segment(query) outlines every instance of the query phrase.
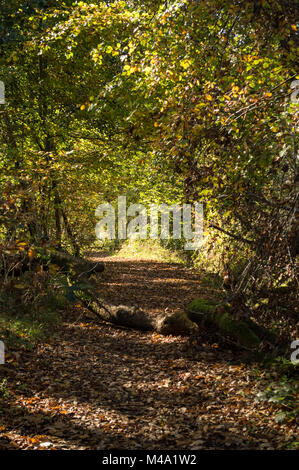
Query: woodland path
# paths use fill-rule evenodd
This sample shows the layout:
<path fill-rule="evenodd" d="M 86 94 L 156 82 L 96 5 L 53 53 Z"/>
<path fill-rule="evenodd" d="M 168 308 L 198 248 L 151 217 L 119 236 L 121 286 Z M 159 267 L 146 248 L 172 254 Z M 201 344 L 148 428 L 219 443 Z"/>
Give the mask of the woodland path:
<path fill-rule="evenodd" d="M 290 439 L 295 440 L 295 429 L 289 425 L 276 423 L 274 417 L 277 410 L 267 403 L 255 403 L 254 398 L 257 392 L 258 382 L 253 373 L 254 366 L 243 365 L 239 352 L 222 347 L 205 333 L 197 347 L 190 347 L 189 338 L 146 333 L 101 323 L 79 306 L 74 306 L 66 315 L 53 342 L 39 346 L 34 351 L 25 353 L 5 365 L 9 395 L 4 398 L 0 412 L 0 449 L 251 449 L 272 449 L 285 448 Z M 202 287 L 198 275 L 182 265 L 105 257 L 106 270 L 101 279 L 99 293 L 112 304 L 138 305 L 155 313 L 180 309 L 190 300 L 204 292 L 208 296 L 213 294 Z"/>

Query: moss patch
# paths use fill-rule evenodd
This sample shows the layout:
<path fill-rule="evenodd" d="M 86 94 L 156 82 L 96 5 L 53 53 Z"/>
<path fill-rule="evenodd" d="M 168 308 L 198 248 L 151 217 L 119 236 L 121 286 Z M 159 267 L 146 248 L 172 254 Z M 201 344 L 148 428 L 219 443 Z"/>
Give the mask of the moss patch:
<path fill-rule="evenodd" d="M 200 325 L 207 323 L 216 326 L 219 331 L 225 335 L 230 336 L 236 340 L 242 345 L 251 349 L 256 348 L 260 345 L 261 341 L 259 326 L 254 323 L 250 320 L 247 321 L 243 320 L 236 320 L 230 312 L 229 304 L 220 304 L 215 301 L 212 301 L 198 298 L 192 301 L 186 308 L 186 312 L 190 320 Z"/>
<path fill-rule="evenodd" d="M 227 312 L 221 313 L 217 313 L 214 316 L 214 321 L 221 331 L 227 334 L 232 336 L 236 339 L 243 345 L 250 348 L 259 346 L 261 340 L 258 337 L 250 328 L 248 324 L 244 321 L 238 321 L 233 318 L 232 315 Z"/>

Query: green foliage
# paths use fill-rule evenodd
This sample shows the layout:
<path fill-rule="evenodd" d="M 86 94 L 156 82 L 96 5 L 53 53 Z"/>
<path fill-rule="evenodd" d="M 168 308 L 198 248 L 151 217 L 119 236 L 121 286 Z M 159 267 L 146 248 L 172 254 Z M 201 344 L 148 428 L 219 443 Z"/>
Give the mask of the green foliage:
<path fill-rule="evenodd" d="M 271 403 L 276 410 L 275 419 L 278 423 L 293 423 L 298 424 L 299 419 L 298 370 L 298 365 L 293 364 L 289 359 L 284 356 L 279 356 L 264 363 L 263 370 L 257 368 L 254 373 L 254 377 L 259 380 L 258 387 L 259 391 L 256 395 L 255 401 L 258 401 Z M 288 444 L 289 449 L 298 449 L 298 441 L 293 441 Z"/>
<path fill-rule="evenodd" d="M 183 257 L 177 252 L 163 247 L 159 240 L 140 240 L 129 240 L 123 243 L 121 247 L 113 256 L 117 257 L 135 259 L 149 260 L 172 263 L 184 263 Z"/>
<path fill-rule="evenodd" d="M 37 342 L 45 340 L 53 335 L 61 321 L 61 312 L 66 309 L 69 304 L 65 294 L 65 290 L 60 278 L 50 278 L 50 281 L 44 279 L 42 283 L 38 275 L 31 273 L 26 273 L 20 279 L 3 286 L 0 293 L 0 334 L 5 344 L 14 348 L 24 347 L 31 349 Z"/>
<path fill-rule="evenodd" d="M 267 384 L 266 388 L 258 393 L 256 397 L 256 401 L 266 401 L 273 404 L 278 410 L 275 416 L 275 420 L 279 423 L 286 421 L 291 422 L 293 421 L 298 422 L 299 418 L 299 387 L 298 382 L 295 378 L 291 378 L 285 375 L 280 378 L 272 382 Z"/>
<path fill-rule="evenodd" d="M 6 104 L 1 108 L 0 133 L 0 185 L 2 197 L 0 203 L 0 250 L 4 257 L 22 241 L 31 257 L 38 256 L 38 250 L 48 244 L 64 247 L 77 254 L 94 243 L 95 209 L 102 201 L 115 202 L 119 194 L 127 195 L 128 203 L 181 203 L 202 200 L 205 206 L 207 242 L 199 256 L 193 256 L 196 264 L 218 272 L 228 263 L 239 284 L 238 289 L 258 301 L 261 289 L 278 287 L 287 281 L 294 290 L 296 283 L 296 243 L 297 223 L 294 215 L 297 198 L 297 138 L 296 134 L 297 108 L 290 100 L 290 84 L 296 77 L 296 12 L 290 2 L 244 2 L 224 0 L 190 2 L 173 0 L 166 2 L 36 2 L 32 5 L 21 0 L 14 0 L 11 5 L 0 2 L 0 78 L 6 82 Z M 171 239 L 169 247 L 182 248 Z"/>
<path fill-rule="evenodd" d="M 49 339 L 55 332 L 61 320 L 60 315 L 56 312 L 45 311 L 40 313 L 39 315 L 21 314 L 13 316 L 1 313 L 0 322 L 0 331 L 1 337 L 5 344 L 13 349 L 25 348 L 26 349 L 32 349 L 36 343 Z"/>

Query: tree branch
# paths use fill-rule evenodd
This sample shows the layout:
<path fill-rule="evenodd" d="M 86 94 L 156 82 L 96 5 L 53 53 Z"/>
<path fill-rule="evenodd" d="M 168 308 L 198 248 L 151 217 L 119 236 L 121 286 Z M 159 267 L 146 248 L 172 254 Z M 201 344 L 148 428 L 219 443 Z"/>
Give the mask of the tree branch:
<path fill-rule="evenodd" d="M 253 241 L 239 236 L 231 233 L 223 229 L 218 226 L 213 224 L 209 224 L 209 229 L 210 227 L 220 231 L 225 234 L 237 240 L 248 244 L 252 244 L 253 242 Z"/>

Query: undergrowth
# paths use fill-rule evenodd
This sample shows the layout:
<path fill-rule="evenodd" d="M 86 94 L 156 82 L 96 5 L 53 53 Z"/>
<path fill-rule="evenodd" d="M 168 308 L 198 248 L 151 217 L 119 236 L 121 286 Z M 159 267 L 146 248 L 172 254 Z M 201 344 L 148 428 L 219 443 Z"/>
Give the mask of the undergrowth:
<path fill-rule="evenodd" d="M 0 338 L 4 343 L 6 349 L 32 349 L 36 343 L 44 341 L 54 334 L 61 321 L 61 312 L 67 307 L 69 302 L 67 298 L 66 283 L 64 279 L 47 274 L 42 278 L 35 273 L 27 273 L 17 279 L 10 280 L 8 284 L 2 285 L 0 292 Z"/>
<path fill-rule="evenodd" d="M 290 423 L 295 423 L 299 428 L 299 385 L 298 380 L 299 364 L 293 364 L 291 361 L 284 357 L 278 357 L 270 361 L 262 370 L 259 366 L 254 372 L 256 378 L 260 380 L 260 390 L 256 396 L 256 401 L 263 401 L 271 403 L 276 409 L 275 420 L 279 423 L 287 422 Z M 289 443 L 289 447 L 295 449 L 299 448 L 299 441 L 294 441 Z"/>
<path fill-rule="evenodd" d="M 178 251 L 170 249 L 166 246 L 163 246 L 159 240 L 138 240 L 127 240 L 123 243 L 119 249 L 114 251 L 113 256 L 118 257 L 129 259 L 147 260 L 154 261 L 183 264 L 185 261 L 184 257 Z"/>

